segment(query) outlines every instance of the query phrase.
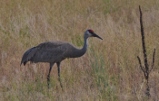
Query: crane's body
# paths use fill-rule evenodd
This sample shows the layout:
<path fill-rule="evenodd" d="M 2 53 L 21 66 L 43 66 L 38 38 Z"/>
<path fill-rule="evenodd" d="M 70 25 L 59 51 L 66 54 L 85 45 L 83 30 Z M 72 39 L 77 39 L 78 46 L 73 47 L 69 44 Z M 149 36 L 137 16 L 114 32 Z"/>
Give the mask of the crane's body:
<path fill-rule="evenodd" d="M 79 57 L 85 54 L 85 53 L 87 49 L 87 41 L 88 37 L 97 37 L 101 39 L 102 39 L 91 30 L 89 29 L 88 31 L 87 29 L 84 35 L 84 44 L 82 48 L 81 49 L 77 48 L 72 45 L 68 43 L 60 42 L 46 42 L 42 43 L 35 47 L 33 47 L 26 51 L 23 56 L 21 61 L 22 62 L 20 63 L 25 65 L 28 61 L 36 63 L 39 62 L 46 62 L 50 63 L 50 67 L 48 76 L 47 81 L 48 79 L 48 86 L 49 88 L 50 74 L 51 70 L 54 63 L 56 63 L 58 68 L 58 74 L 61 87 L 62 87 L 62 85 L 60 79 L 60 65 L 61 61 L 67 58 L 74 58 Z"/>
<path fill-rule="evenodd" d="M 26 52 L 23 57 L 22 59 L 22 63 L 24 63 L 24 66 L 28 60 L 29 61 L 36 63 L 39 62 L 47 62 L 51 63 L 52 62 L 54 63 L 59 62 L 65 59 L 66 58 L 74 58 L 82 56 L 86 51 L 86 49 L 83 50 L 85 51 L 80 52 L 80 49 L 75 48 L 74 46 L 68 43 L 56 42 L 44 42 L 46 43 L 42 43 L 37 46 L 32 48 L 27 51 Z M 77 53 L 79 54 L 76 54 Z"/>

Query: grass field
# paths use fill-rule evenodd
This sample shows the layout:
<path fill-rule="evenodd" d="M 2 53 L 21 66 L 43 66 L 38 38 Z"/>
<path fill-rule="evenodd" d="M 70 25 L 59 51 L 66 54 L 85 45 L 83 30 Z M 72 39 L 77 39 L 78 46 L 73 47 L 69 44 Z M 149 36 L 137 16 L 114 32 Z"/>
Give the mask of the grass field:
<path fill-rule="evenodd" d="M 80 0 L 1 0 L 0 15 L 0 101 L 148 101 L 146 100 L 155 101 L 159 101 L 159 23 L 159 0 Z M 32 64 L 28 63 L 25 67 L 20 65 L 21 59 L 24 52 L 28 49 L 39 44 L 40 42 L 62 40 L 73 44 L 78 47 L 82 47 L 83 43 L 83 32 L 89 28 L 93 29 L 97 34 L 103 38 L 103 41 L 96 38 L 89 38 L 89 46 L 86 54 L 82 57 L 74 59 L 67 59 L 61 63 L 61 77 L 64 88 L 63 92 L 58 81 L 57 70 L 56 66 L 53 67 L 51 74 L 51 89 L 47 90 L 47 76 L 49 69 L 49 64 L 45 63 Z M 143 73 L 140 69 L 137 56 L 143 57 L 141 41 L 139 17 L 139 12 L 138 7 L 140 4 L 143 12 L 143 17 L 145 32 L 147 52 L 149 64 L 151 63 L 153 50 L 155 47 L 156 49 L 155 67 L 151 73 L 149 82 L 151 98 L 149 100 L 145 94 L 146 88 Z M 142 59 L 143 64 L 143 58 Z"/>

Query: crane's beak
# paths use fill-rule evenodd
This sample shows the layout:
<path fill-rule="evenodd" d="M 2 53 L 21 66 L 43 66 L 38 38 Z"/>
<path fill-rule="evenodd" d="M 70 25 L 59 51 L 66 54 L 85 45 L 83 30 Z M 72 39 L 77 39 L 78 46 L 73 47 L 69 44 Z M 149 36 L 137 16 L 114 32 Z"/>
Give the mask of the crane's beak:
<path fill-rule="evenodd" d="M 96 37 L 102 40 L 103 40 L 101 37 L 94 33 L 92 33 L 92 37 Z"/>

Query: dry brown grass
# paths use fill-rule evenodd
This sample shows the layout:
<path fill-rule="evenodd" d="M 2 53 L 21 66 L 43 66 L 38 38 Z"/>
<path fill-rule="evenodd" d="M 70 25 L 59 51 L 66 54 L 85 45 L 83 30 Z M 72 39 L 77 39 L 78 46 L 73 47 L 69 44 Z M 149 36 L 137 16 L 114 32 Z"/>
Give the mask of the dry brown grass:
<path fill-rule="evenodd" d="M 125 0 L 113 0 L 115 1 L 107 0 L 57 0 L 16 0 L 1 0 L 0 15 L 0 100 L 3 101 L 46 101 L 87 101 L 139 101 L 147 100 L 145 93 L 145 83 L 143 75 L 138 63 L 136 56 L 142 57 L 141 38 L 140 33 L 139 18 L 138 5 L 141 5 L 143 12 L 147 50 L 149 57 L 151 61 L 153 48 L 156 48 L 156 56 L 155 67 L 150 76 L 150 86 L 151 100 L 156 101 L 159 99 L 159 88 L 158 79 L 159 75 L 158 71 L 159 61 L 159 55 L 158 51 L 159 47 L 159 26 L 159 18 L 158 20 L 159 12 L 159 0 L 135 0 L 131 1 Z M 83 57 L 75 59 L 67 59 L 61 63 L 61 72 L 62 82 L 64 86 L 64 91 L 61 90 L 57 77 L 57 68 L 55 65 L 51 73 L 51 90 L 47 89 L 46 77 L 49 69 L 49 65 L 44 63 L 32 64 L 27 64 L 27 66 L 20 67 L 21 58 L 25 50 L 38 44 L 45 41 L 58 40 L 68 41 L 77 46 L 81 47 L 83 43 L 83 33 L 87 28 L 91 28 L 100 36 L 105 40 L 101 41 L 95 38 L 89 39 L 89 47 L 87 52 Z"/>

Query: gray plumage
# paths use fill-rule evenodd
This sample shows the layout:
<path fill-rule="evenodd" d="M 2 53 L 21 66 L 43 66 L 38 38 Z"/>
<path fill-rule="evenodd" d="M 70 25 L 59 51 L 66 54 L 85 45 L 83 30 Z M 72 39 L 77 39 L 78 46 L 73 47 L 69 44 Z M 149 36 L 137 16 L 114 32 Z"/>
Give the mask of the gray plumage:
<path fill-rule="evenodd" d="M 93 30 L 89 29 L 85 31 L 84 36 L 84 44 L 82 49 L 79 49 L 68 43 L 60 42 L 46 42 L 42 43 L 35 47 L 31 48 L 25 52 L 20 63 L 25 65 L 28 61 L 35 63 L 40 62 L 46 62 L 50 63 L 50 67 L 49 72 L 47 79 L 48 83 L 48 87 L 49 87 L 50 75 L 51 70 L 54 63 L 56 63 L 58 68 L 58 74 L 61 87 L 62 87 L 61 81 L 60 78 L 60 65 L 61 61 L 67 58 L 74 58 L 79 57 L 83 55 L 84 55 L 87 49 L 87 41 L 88 37 L 96 37 L 100 39 L 103 39 L 100 37 L 96 34 L 95 34 Z"/>

